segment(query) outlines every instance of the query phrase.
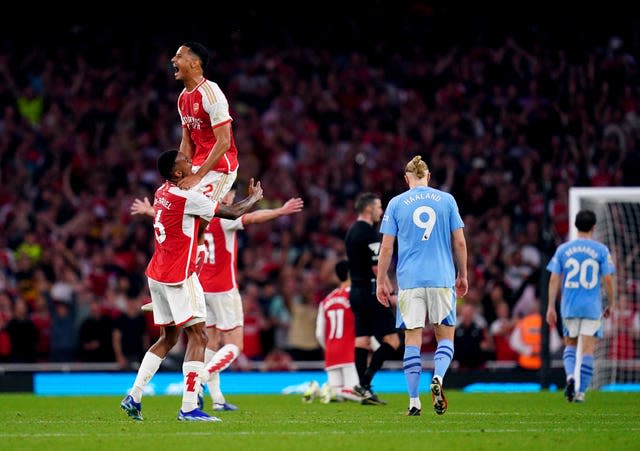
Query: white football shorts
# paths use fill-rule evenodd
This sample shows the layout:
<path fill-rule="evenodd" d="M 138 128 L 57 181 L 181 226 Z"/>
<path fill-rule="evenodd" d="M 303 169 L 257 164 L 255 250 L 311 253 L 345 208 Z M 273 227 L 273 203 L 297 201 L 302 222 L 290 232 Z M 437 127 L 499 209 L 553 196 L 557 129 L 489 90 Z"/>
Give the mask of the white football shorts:
<path fill-rule="evenodd" d="M 229 173 L 225 173 L 213 171 L 209 171 L 193 189 L 204 194 L 208 197 L 215 201 L 219 201 L 231 188 L 237 177 L 237 170 Z M 195 173 L 199 168 L 199 166 L 193 166 L 191 170 Z"/>
<path fill-rule="evenodd" d="M 452 288 L 432 287 L 425 288 L 420 287 L 403 290 L 399 290 L 398 299 L 398 309 L 400 313 L 406 329 L 424 328 L 428 316 L 430 324 L 443 324 L 453 326 L 456 324 L 456 299 L 454 290 Z"/>
<path fill-rule="evenodd" d="M 156 325 L 164 326 L 173 325 L 185 327 L 205 321 L 205 305 L 203 289 L 196 275 L 192 274 L 184 283 L 176 285 L 169 285 L 161 283 L 149 278 L 148 283 L 153 306 L 154 321 Z"/>
<path fill-rule="evenodd" d="M 231 330 L 244 324 L 243 310 L 241 297 L 237 287 L 227 292 L 219 293 L 205 293 L 206 311 L 206 327 L 215 327 L 220 330 L 225 331 Z"/>
<path fill-rule="evenodd" d="M 580 336 L 580 335 L 600 337 L 601 323 L 601 319 L 593 320 L 595 319 L 577 318 L 568 318 L 562 320 L 563 328 L 563 335 L 567 337 L 576 338 Z"/>

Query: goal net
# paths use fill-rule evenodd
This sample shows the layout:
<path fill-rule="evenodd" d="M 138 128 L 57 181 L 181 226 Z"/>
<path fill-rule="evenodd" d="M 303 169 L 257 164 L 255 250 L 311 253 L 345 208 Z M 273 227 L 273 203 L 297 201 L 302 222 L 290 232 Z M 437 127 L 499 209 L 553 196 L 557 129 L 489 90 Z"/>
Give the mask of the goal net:
<path fill-rule="evenodd" d="M 569 192 L 569 201 L 570 239 L 577 238 L 577 230 L 573 224 L 577 212 L 582 209 L 589 209 L 595 212 L 597 219 L 594 235 L 595 239 L 607 245 L 611 252 L 616 269 L 617 308 L 613 315 L 603 321 L 603 336 L 596 349 L 592 382 L 592 387 L 602 389 L 625 389 L 619 384 L 633 384 L 640 387 L 640 187 L 621 188 L 571 188 Z M 604 293 L 603 298 L 608 302 Z"/>

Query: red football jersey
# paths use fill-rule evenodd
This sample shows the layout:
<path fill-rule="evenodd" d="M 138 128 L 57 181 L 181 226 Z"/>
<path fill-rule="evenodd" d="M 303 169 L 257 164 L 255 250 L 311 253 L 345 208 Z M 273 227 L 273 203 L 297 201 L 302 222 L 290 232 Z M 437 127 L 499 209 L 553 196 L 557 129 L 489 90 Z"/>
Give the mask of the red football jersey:
<path fill-rule="evenodd" d="M 204 234 L 205 245 L 207 249 L 207 255 L 204 261 L 199 277 L 200 282 L 205 293 L 222 293 L 227 292 L 237 287 L 237 270 L 236 266 L 237 256 L 237 243 L 236 232 L 243 229 L 242 217 L 235 220 L 216 218 L 212 219 Z"/>
<path fill-rule="evenodd" d="M 320 343 L 324 343 L 325 363 L 325 368 L 329 369 L 355 363 L 355 320 L 349 301 L 349 295 L 350 287 L 336 289 L 320 302 L 316 326 L 316 337 Z"/>
<path fill-rule="evenodd" d="M 205 79 L 191 92 L 184 89 L 179 96 L 177 103 L 183 129 L 187 128 L 195 145 L 195 149 L 192 161 L 194 166 L 201 166 L 207 158 L 216 141 L 214 129 L 232 121 L 229 111 L 229 106 L 226 98 L 216 83 Z M 219 160 L 212 170 L 218 172 L 228 173 L 236 170 L 238 166 L 237 151 L 232 132 L 230 142 L 230 147 L 227 151 Z"/>
<path fill-rule="evenodd" d="M 217 208 L 217 203 L 200 193 L 189 190 L 182 190 L 170 182 L 167 182 L 156 190 L 153 207 L 155 212 L 154 229 L 156 242 L 153 256 L 147 268 L 146 275 L 155 281 L 167 284 L 179 284 L 184 282 L 195 270 L 198 228 L 201 217 L 205 220 L 211 220 Z"/>

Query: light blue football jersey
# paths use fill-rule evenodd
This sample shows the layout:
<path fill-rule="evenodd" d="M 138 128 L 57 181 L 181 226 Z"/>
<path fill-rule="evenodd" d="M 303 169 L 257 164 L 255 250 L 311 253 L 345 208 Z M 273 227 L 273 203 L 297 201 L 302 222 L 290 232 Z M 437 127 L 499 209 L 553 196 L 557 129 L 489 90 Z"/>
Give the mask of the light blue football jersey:
<path fill-rule="evenodd" d="M 559 246 L 546 268 L 550 272 L 562 275 L 561 282 L 561 314 L 563 318 L 576 318 L 599 319 L 602 313 L 601 277 L 615 272 L 615 268 L 608 248 L 602 243 L 588 239 L 576 239 Z"/>
<path fill-rule="evenodd" d="M 407 289 L 421 287 L 454 287 L 456 276 L 451 244 L 451 235 L 454 230 L 464 227 L 455 199 L 448 193 L 429 187 L 415 187 L 391 199 L 385 211 L 380 228 L 380 233 L 396 236 L 398 244 L 398 261 L 396 272 L 399 289 Z"/>

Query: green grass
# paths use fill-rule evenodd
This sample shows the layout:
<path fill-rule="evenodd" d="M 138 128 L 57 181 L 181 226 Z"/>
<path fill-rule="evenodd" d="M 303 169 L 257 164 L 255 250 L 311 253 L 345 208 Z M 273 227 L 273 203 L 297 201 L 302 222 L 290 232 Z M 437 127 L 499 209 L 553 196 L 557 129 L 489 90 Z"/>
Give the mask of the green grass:
<path fill-rule="evenodd" d="M 303 404 L 299 395 L 231 395 L 227 399 L 241 407 L 240 411 L 219 413 L 223 423 L 185 423 L 175 420 L 181 398 L 174 396 L 148 396 L 143 399 L 144 422 L 131 421 L 119 407 L 120 397 L 42 397 L 24 394 L 0 394 L 0 450 L 9 450 L 144 450 L 204 449 L 211 450 L 365 450 L 501 450 L 612 450 L 640 449 L 640 393 L 619 393 L 589 392 L 585 404 L 568 404 L 562 397 L 562 393 L 490 394 L 469 394 L 451 390 L 447 394 L 450 410 L 443 416 L 436 416 L 431 409 L 429 394 L 422 395 L 423 413 L 422 417 L 406 417 L 407 396 L 397 394 L 384 394 L 387 406 L 363 406 L 353 403 Z"/>

